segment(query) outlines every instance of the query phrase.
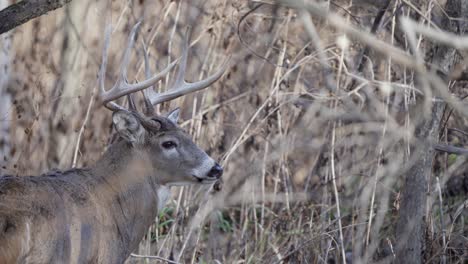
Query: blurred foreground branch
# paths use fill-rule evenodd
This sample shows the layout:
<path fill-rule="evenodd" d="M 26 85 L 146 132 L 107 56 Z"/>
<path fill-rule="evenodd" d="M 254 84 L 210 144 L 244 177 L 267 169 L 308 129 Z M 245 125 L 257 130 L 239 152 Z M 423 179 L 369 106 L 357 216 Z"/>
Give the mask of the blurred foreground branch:
<path fill-rule="evenodd" d="M 23 24 L 50 11 L 60 8 L 72 0 L 23 0 L 4 9 L 0 11 L 0 34 L 7 32 L 14 28 Z"/>
<path fill-rule="evenodd" d="M 463 155 L 468 155 L 468 149 L 458 147 L 442 144 L 434 144 L 433 147 L 435 150 L 452 154 Z"/>

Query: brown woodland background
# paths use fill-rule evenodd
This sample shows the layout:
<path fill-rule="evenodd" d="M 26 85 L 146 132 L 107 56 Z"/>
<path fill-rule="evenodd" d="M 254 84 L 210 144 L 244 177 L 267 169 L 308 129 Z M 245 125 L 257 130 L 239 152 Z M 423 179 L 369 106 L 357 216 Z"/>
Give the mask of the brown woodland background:
<path fill-rule="evenodd" d="M 319 1 L 226 1 L 168 1 L 164 0 L 110 1 L 75 0 L 64 6 L 1 35 L 0 82 L 1 174 L 38 175 L 49 170 L 86 166 L 96 161 L 106 147 L 112 134 L 111 112 L 93 102 L 103 47 L 105 26 L 110 23 L 113 27 L 106 80 L 109 88 L 116 76 L 130 29 L 142 18 L 128 75 L 132 83 L 145 78 L 141 43 L 148 45 L 153 71 L 160 70 L 180 55 L 183 36 L 190 25 L 192 33 L 187 80 L 196 81 L 209 75 L 231 54 L 231 63 L 225 75 L 209 89 L 164 104 L 159 111 L 164 114 L 175 107 L 182 107 L 182 125 L 207 152 L 222 163 L 225 169 L 221 191 L 195 186 L 173 188 L 173 195 L 135 254 L 160 258 L 130 257 L 128 263 L 165 263 L 164 259 L 180 263 L 417 263 L 466 263 L 468 259 L 468 171 L 464 148 L 468 143 L 466 62 L 468 46 L 468 2 L 463 0 Z M 172 79 L 170 75 L 156 88 L 163 90 Z M 4 0 L 2 8 L 13 3 Z"/>

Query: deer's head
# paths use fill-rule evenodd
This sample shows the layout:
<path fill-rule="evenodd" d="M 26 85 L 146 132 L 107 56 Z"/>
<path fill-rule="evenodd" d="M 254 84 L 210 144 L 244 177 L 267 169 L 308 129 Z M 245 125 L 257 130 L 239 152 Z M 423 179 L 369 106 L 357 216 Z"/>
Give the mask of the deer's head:
<path fill-rule="evenodd" d="M 204 184 L 213 183 L 221 177 L 223 170 L 217 163 L 193 142 L 189 135 L 184 132 L 177 124 L 179 113 L 179 108 L 165 116 L 154 114 L 154 106 L 181 96 L 190 93 L 206 88 L 221 77 L 227 66 L 227 61 L 217 72 L 203 80 L 193 83 L 185 83 L 184 76 L 187 62 L 188 48 L 188 37 L 185 38 L 182 55 L 172 86 L 163 93 L 156 93 L 152 86 L 162 78 L 175 66 L 177 61 L 172 63 L 159 73 L 151 76 L 147 50 L 144 46 L 144 52 L 146 80 L 133 84 L 127 82 L 126 70 L 134 42 L 134 37 L 140 22 L 132 29 L 124 55 L 119 78 L 114 86 L 109 90 L 105 90 L 104 79 L 107 62 L 107 52 L 110 40 L 110 29 L 106 31 L 105 45 L 99 79 L 100 83 L 100 92 L 99 97 L 102 104 L 114 112 L 113 117 L 113 124 L 121 138 L 126 141 L 136 150 L 146 154 L 151 163 L 152 168 L 158 175 L 157 179 L 160 184 L 167 185 L 180 185 L 194 183 L 200 183 Z M 132 93 L 142 90 L 145 104 L 145 113 L 140 113 L 135 105 Z M 126 95 L 129 105 L 128 110 L 112 101 Z"/>
<path fill-rule="evenodd" d="M 165 185 L 181 185 L 193 183 L 199 183 L 206 184 L 213 183 L 221 177 L 223 171 L 222 167 L 218 164 L 192 141 L 191 137 L 180 128 L 177 124 L 179 108 L 170 113 L 167 117 L 155 115 L 148 117 L 126 111 L 118 111 L 113 114 L 113 122 L 117 131 L 122 138 L 131 144 L 133 148 L 146 154 L 151 162 L 152 168 L 157 174 L 158 183 Z"/>

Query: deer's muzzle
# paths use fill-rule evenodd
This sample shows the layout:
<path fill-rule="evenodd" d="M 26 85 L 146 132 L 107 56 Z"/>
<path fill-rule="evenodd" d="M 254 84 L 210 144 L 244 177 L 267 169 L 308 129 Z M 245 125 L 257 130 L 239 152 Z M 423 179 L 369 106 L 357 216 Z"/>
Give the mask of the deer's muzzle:
<path fill-rule="evenodd" d="M 215 178 L 218 179 L 222 176 L 223 172 L 223 169 L 217 162 L 211 169 L 209 172 L 207 176 L 211 178 Z"/>

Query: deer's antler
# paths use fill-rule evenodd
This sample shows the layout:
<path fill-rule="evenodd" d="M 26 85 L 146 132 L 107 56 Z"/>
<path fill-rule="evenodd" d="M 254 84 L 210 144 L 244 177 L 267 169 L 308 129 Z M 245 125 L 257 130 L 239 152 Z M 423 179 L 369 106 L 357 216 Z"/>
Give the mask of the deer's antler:
<path fill-rule="evenodd" d="M 140 20 L 132 29 L 128 39 L 128 43 L 124 53 L 117 81 L 110 90 L 105 90 L 105 77 L 107 64 L 108 50 L 110 42 L 111 28 L 110 26 L 106 27 L 104 48 L 102 58 L 102 62 L 99 74 L 99 97 L 103 105 L 112 111 L 123 110 L 124 108 L 113 101 L 123 96 L 131 94 L 152 86 L 165 76 L 176 64 L 177 60 L 173 62 L 160 72 L 152 76 L 147 76 L 147 80 L 132 84 L 128 83 L 127 76 L 127 69 L 135 39 L 134 38 L 137 31 L 141 23 Z"/>
<path fill-rule="evenodd" d="M 171 63 L 164 69 L 160 72 L 151 76 L 147 49 L 143 43 L 143 49 L 145 64 L 145 80 L 138 83 L 130 84 L 127 80 L 127 68 L 130 58 L 131 53 L 135 40 L 135 35 L 141 23 L 140 20 L 132 29 L 128 39 L 128 43 L 124 53 L 119 73 L 118 80 L 110 90 L 105 90 L 105 76 L 107 64 L 107 54 L 110 42 L 111 28 L 108 26 L 105 33 L 105 41 L 102 59 L 102 63 L 99 74 L 99 97 L 103 105 L 109 109 L 114 111 L 126 109 L 113 101 L 123 96 L 127 95 L 129 100 L 129 110 L 137 111 L 132 98 L 133 93 L 149 88 L 143 92 L 145 103 L 147 113 L 152 114 L 154 111 L 154 106 L 161 103 L 172 100 L 181 96 L 206 88 L 220 78 L 228 66 L 229 57 L 215 73 L 203 80 L 192 83 L 187 83 L 184 76 L 186 71 L 189 43 L 188 31 L 185 37 L 182 50 L 182 55 L 175 79 L 169 89 L 162 93 L 156 93 L 152 87 L 155 84 L 167 74 L 177 63 L 178 59 Z"/>

